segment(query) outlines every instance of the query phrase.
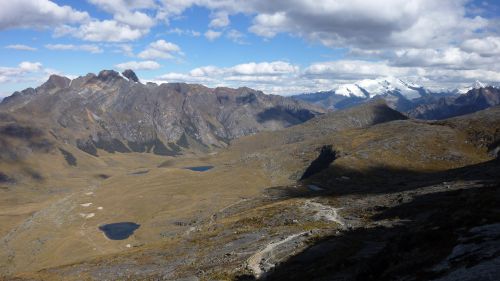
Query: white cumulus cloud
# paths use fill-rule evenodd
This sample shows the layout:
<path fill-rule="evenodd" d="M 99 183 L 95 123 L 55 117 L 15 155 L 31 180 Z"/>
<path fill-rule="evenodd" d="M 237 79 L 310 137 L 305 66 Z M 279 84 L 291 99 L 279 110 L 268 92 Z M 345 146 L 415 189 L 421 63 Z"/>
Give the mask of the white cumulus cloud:
<path fill-rule="evenodd" d="M 209 26 L 209 27 L 214 28 L 220 28 L 228 26 L 230 23 L 230 21 L 227 13 L 223 12 L 218 12 L 220 13 L 215 14 L 214 18 L 210 21 Z"/>
<path fill-rule="evenodd" d="M 500 56 L 500 37 L 489 36 L 484 38 L 476 38 L 467 40 L 460 45 L 462 49 L 467 52 L 473 52 L 486 57 Z"/>
<path fill-rule="evenodd" d="M 6 49 L 10 49 L 26 51 L 36 51 L 37 49 L 38 48 L 28 46 L 23 44 L 12 44 L 14 45 L 9 45 L 5 46 Z"/>
<path fill-rule="evenodd" d="M 156 78 L 156 81 L 165 82 L 176 82 L 203 83 L 210 86 L 227 86 L 232 87 L 249 86 L 257 89 L 264 90 L 268 93 L 285 93 L 278 90 L 281 87 L 289 89 L 289 87 L 296 86 L 296 80 L 300 74 L 300 70 L 298 66 L 282 61 L 274 61 L 272 62 L 251 62 L 224 68 L 213 66 L 205 66 L 196 68 L 186 73 L 177 73 L 175 72 L 167 73 Z"/>
<path fill-rule="evenodd" d="M 11 28 L 36 28 L 54 26 L 66 23 L 79 23 L 87 21 L 90 18 L 87 12 L 78 11 L 68 6 L 61 6 L 49 0 L 17 0 L 13 1 L 3 1 L 0 10 L 0 30 Z"/>
<path fill-rule="evenodd" d="M 155 20 L 141 10 L 153 9 L 157 6 L 153 0 L 89 0 L 89 2 L 95 5 L 101 9 L 112 14 L 113 14 L 113 19 L 119 22 L 130 26 L 134 28 L 147 29 L 151 27 L 155 24 Z"/>
<path fill-rule="evenodd" d="M 42 63 L 38 62 L 23 61 L 14 67 L 6 67 L 0 66 L 0 84 L 4 85 L 8 84 L 25 83 L 29 83 L 34 85 L 32 86 L 38 85 L 47 79 L 49 75 L 56 72 L 56 71 L 49 69 L 43 67 Z M 2 91 L 6 92 L 5 90 Z"/>
<path fill-rule="evenodd" d="M 232 41 L 238 44 L 247 44 L 247 42 L 245 40 L 245 34 L 235 29 L 229 29 L 231 30 L 227 31 L 225 36 Z"/>
<path fill-rule="evenodd" d="M 130 62 L 126 62 L 115 65 L 115 67 L 121 70 L 129 69 L 136 70 L 152 70 L 160 68 L 161 66 L 158 62 L 152 61 L 128 61 Z"/>
<path fill-rule="evenodd" d="M 148 47 L 144 50 L 138 54 L 138 57 L 142 59 L 173 59 L 175 54 L 181 54 L 181 48 L 177 45 L 173 43 L 166 41 L 162 39 L 154 42 L 150 43 Z"/>
<path fill-rule="evenodd" d="M 96 45 L 86 44 L 81 45 L 65 44 L 48 44 L 44 46 L 47 47 L 45 48 L 52 50 L 63 50 L 80 51 L 84 51 L 92 53 L 102 53 L 103 51 L 100 47 Z"/>
<path fill-rule="evenodd" d="M 222 32 L 216 31 L 209 29 L 204 34 L 204 35 L 209 41 L 213 41 L 218 38 L 222 35 Z"/>
<path fill-rule="evenodd" d="M 42 68 L 42 64 L 39 62 L 21 62 L 19 65 L 19 70 L 22 72 L 33 72 L 38 71 Z"/>
<path fill-rule="evenodd" d="M 148 33 L 150 31 L 147 29 L 138 29 L 122 23 L 120 23 L 114 20 L 104 20 L 102 21 L 92 21 L 80 26 L 75 35 L 77 37 L 84 40 L 98 42 L 106 41 L 107 42 L 117 42 L 132 41 L 137 39 Z"/>

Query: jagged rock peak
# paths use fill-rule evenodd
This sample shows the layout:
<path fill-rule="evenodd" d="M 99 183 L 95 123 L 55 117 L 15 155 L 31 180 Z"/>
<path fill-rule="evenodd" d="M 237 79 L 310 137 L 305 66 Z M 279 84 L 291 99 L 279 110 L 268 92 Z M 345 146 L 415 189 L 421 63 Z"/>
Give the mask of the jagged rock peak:
<path fill-rule="evenodd" d="M 103 71 L 99 72 L 98 77 L 99 80 L 104 81 L 115 80 L 113 79 L 121 78 L 120 74 L 116 71 L 112 70 L 101 70 Z"/>
<path fill-rule="evenodd" d="M 129 69 L 127 69 L 122 72 L 122 75 L 131 81 L 135 82 L 139 82 L 139 79 L 133 70 Z"/>
<path fill-rule="evenodd" d="M 52 74 L 47 81 L 41 86 L 44 86 L 50 88 L 65 88 L 69 86 L 71 81 L 72 80 L 66 77 L 53 74 Z"/>

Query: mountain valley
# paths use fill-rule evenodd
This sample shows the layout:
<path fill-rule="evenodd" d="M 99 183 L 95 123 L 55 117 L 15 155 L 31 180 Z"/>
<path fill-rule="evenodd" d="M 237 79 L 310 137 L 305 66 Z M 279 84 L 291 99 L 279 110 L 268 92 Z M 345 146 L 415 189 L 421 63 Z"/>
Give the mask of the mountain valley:
<path fill-rule="evenodd" d="M 498 281 L 500 274 L 500 0 L 390 0 L 370 1 L 330 0 L 258 1 L 242 0 L 2 0 L 0 14 L 0 281 Z"/>
<path fill-rule="evenodd" d="M 352 280 L 456 280 L 457 275 L 465 280 L 498 275 L 500 221 L 499 198 L 500 107 L 491 102 L 468 110 L 455 110 L 457 106 L 482 96 L 495 97 L 498 91 L 492 88 L 473 90 L 451 104 L 455 117 L 444 119 L 448 109 L 431 106 L 433 117 L 399 113 L 383 100 L 375 98 L 345 109 L 332 111 L 305 102 L 277 96 L 270 96 L 248 88 L 211 88 L 190 84 L 142 84 L 133 72 L 104 71 L 72 79 L 53 75 L 40 87 L 17 92 L 0 104 L 0 277 L 6 280 L 341 280 Z M 115 237 L 107 232 L 114 224 L 119 224 Z"/>

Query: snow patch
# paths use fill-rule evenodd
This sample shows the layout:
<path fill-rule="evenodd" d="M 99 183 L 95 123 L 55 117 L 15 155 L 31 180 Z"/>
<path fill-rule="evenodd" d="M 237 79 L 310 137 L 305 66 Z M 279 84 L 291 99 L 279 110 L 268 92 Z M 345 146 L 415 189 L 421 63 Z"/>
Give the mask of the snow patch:
<path fill-rule="evenodd" d="M 83 218 L 87 219 L 91 218 L 95 216 L 95 213 L 87 213 L 89 214 L 83 213 L 78 214 Z"/>

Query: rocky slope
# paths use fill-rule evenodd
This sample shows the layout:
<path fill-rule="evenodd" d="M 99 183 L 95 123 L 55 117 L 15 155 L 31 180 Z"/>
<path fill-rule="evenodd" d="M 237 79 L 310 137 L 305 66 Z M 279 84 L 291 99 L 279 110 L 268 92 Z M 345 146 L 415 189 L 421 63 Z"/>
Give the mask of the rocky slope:
<path fill-rule="evenodd" d="M 90 74 L 71 80 L 69 78 L 52 75 L 47 82 L 35 89 L 29 88 L 4 99 L 0 105 L 0 111 L 16 116 L 20 119 L 28 119 L 54 136 L 58 141 L 71 144 L 88 153 L 96 156 L 103 150 L 111 153 L 118 152 L 150 152 L 161 155 L 179 155 L 183 150 L 206 151 L 214 148 L 226 146 L 232 139 L 266 130 L 275 130 L 301 123 L 324 111 L 305 103 L 278 96 L 265 95 L 261 92 L 246 88 L 233 89 L 225 88 L 212 89 L 199 85 L 176 83 L 157 85 L 152 83 L 141 84 L 133 71 L 124 71 L 123 76 L 113 70 L 105 70 L 96 75 Z"/>

